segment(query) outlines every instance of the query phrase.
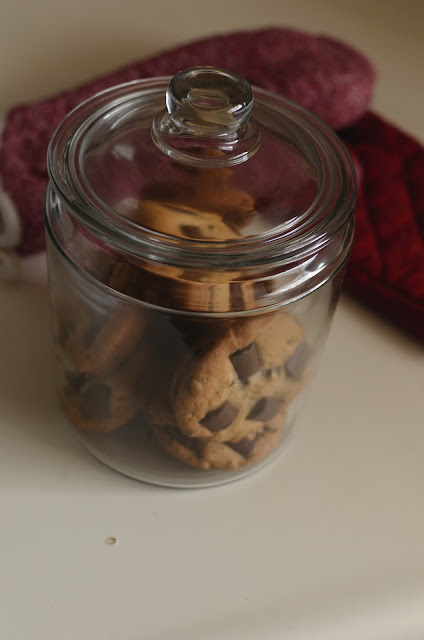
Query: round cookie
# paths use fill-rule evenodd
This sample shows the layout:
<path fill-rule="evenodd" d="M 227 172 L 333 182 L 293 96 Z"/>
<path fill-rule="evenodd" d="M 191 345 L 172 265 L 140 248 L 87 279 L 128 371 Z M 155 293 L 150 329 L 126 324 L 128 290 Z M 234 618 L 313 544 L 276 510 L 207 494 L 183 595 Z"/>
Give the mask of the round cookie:
<path fill-rule="evenodd" d="M 68 385 L 61 388 L 59 393 L 61 402 L 66 415 L 75 426 L 85 431 L 100 432 L 108 432 L 124 425 L 137 414 L 141 407 L 142 400 L 137 388 L 138 379 L 145 366 L 143 352 L 136 352 L 134 356 L 109 378 L 94 378 L 85 374 L 68 373 Z"/>
<path fill-rule="evenodd" d="M 238 230 L 248 225 L 258 212 L 255 209 L 253 197 L 246 192 L 231 188 L 226 187 L 216 188 L 213 184 L 212 187 L 205 188 L 200 198 L 193 202 L 193 206 L 199 206 L 201 201 L 206 202 L 210 210 L 215 211 L 221 215 L 226 223 L 233 228 Z"/>
<path fill-rule="evenodd" d="M 126 263 L 117 263 L 114 267 L 107 283 L 113 289 L 133 298 L 164 307 L 171 306 L 175 302 L 189 311 L 223 312 L 245 310 L 255 306 L 254 291 L 250 283 L 240 280 L 241 275 L 240 271 L 231 271 L 219 270 L 212 272 L 206 269 L 184 269 L 174 266 L 146 260 L 138 265 Z"/>
<path fill-rule="evenodd" d="M 157 288 L 168 289 L 172 286 L 170 282 L 180 277 L 183 271 L 182 269 L 161 263 L 157 264 L 153 261 L 146 260 L 137 265 L 124 262 L 117 263 L 111 274 L 107 283 L 109 287 L 133 298 L 139 299 L 143 299 L 146 288 L 146 280 Z M 154 274 L 157 278 L 149 278 L 149 274 Z"/>
<path fill-rule="evenodd" d="M 227 186 L 224 182 L 213 179 L 207 179 L 209 170 L 204 170 L 204 176 L 196 177 L 197 182 L 189 186 L 185 185 L 157 185 L 155 189 L 151 189 L 148 193 L 149 197 L 146 202 L 156 201 L 164 206 L 193 210 L 200 215 L 217 214 L 227 226 L 234 230 L 238 230 L 248 225 L 257 214 L 253 197 L 246 192 Z"/>
<path fill-rule="evenodd" d="M 282 311 L 265 316 L 246 319 L 234 324 L 220 337 L 206 345 L 201 343 L 185 358 L 175 374 L 171 391 L 171 398 L 177 425 L 186 435 L 197 437 L 211 437 L 220 441 L 233 440 L 252 430 L 258 431 L 266 421 L 271 419 L 290 402 L 303 385 L 303 370 L 306 365 L 306 357 L 302 363 L 295 355 L 299 348 L 306 353 L 307 349 L 302 347 L 304 335 L 303 329 L 294 317 Z M 287 367 L 295 357 L 299 362 Z"/>
<path fill-rule="evenodd" d="M 236 440 L 223 442 L 209 438 L 198 438 L 188 436 L 172 425 L 154 426 L 154 433 L 158 442 L 169 454 L 187 464 L 205 470 L 215 469 L 220 470 L 236 469 L 255 463 L 267 456 L 279 442 L 285 419 L 285 414 L 283 410 L 269 422 L 263 425 L 259 431 L 253 431 Z"/>
<path fill-rule="evenodd" d="M 106 377 L 114 373 L 127 358 L 140 341 L 146 330 L 147 323 L 146 314 L 141 310 L 135 307 L 121 307 L 115 310 L 105 319 L 96 318 L 91 309 L 74 311 L 75 318 L 68 318 L 63 328 L 63 336 L 61 340 L 61 345 L 73 368 L 80 372 L 96 377 Z"/>
<path fill-rule="evenodd" d="M 240 281 L 240 272 L 232 271 L 219 271 L 213 272 L 204 270 L 184 270 L 178 283 L 182 293 L 181 297 L 184 301 L 185 307 L 190 310 L 217 313 L 233 312 L 252 308 L 255 304 L 254 292 L 249 282 Z"/>
<path fill-rule="evenodd" d="M 155 183 L 145 188 L 142 196 L 147 200 L 152 200 L 176 207 L 187 207 L 198 211 L 218 214 L 226 224 L 234 230 L 239 230 L 248 224 L 256 214 L 254 198 L 248 193 L 237 189 L 229 185 L 229 180 L 233 173 L 233 169 L 227 166 L 211 166 L 211 159 L 220 158 L 225 158 L 225 152 L 217 148 L 211 147 L 198 146 L 185 148 L 185 152 L 191 153 L 195 157 L 204 156 L 206 165 L 187 165 L 180 163 L 175 163 L 176 168 L 181 174 L 181 178 L 160 183 Z"/>
<path fill-rule="evenodd" d="M 196 240 L 205 240 L 222 242 L 239 237 L 239 234 L 223 221 L 222 217 L 216 213 L 197 210 L 186 205 L 180 205 L 176 203 L 165 203 L 152 200 L 145 200 L 140 205 L 138 223 L 147 228 L 171 236 Z"/>
<path fill-rule="evenodd" d="M 162 307 L 171 306 L 176 296 L 178 300 L 178 287 L 183 269 L 175 266 L 161 263 L 146 259 L 139 259 L 137 264 L 121 262 L 116 265 L 107 283 L 110 288 L 134 299 L 154 305 Z"/>

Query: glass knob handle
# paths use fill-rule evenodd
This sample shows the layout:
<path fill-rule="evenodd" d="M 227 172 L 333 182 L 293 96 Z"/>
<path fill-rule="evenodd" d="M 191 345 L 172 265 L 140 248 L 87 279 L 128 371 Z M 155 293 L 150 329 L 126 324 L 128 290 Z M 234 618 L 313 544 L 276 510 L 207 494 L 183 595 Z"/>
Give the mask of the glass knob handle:
<path fill-rule="evenodd" d="M 233 72 L 220 68 L 203 66 L 186 69 L 173 76 L 166 93 L 166 110 L 155 118 L 152 127 L 152 139 L 162 152 L 183 163 L 194 165 L 215 166 L 228 166 L 244 162 L 258 150 L 260 143 L 260 129 L 250 117 L 253 105 L 253 94 L 250 85 L 244 78 Z M 187 150 L 187 146 L 194 147 L 214 147 L 220 149 L 221 155 L 197 154 Z"/>
<path fill-rule="evenodd" d="M 239 129 L 243 129 L 247 124 L 253 104 L 253 97 L 251 88 L 248 82 L 237 74 L 223 69 L 212 67 L 194 67 L 185 70 L 175 75 L 170 84 L 166 96 L 166 103 L 169 115 L 176 128 L 198 135 L 234 137 Z"/>

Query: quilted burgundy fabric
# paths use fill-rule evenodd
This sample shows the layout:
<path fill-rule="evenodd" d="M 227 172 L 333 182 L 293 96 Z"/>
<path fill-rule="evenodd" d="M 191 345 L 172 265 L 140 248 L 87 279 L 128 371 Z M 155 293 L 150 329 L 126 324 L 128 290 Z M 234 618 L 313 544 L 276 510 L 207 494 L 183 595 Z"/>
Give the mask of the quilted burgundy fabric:
<path fill-rule="evenodd" d="M 47 180 L 45 160 L 48 141 L 59 120 L 74 106 L 97 91 L 124 81 L 156 75 L 170 75 L 185 67 L 200 64 L 210 64 L 230 68 L 245 76 L 250 82 L 285 95 L 312 110 L 336 129 L 353 153 L 361 180 L 357 213 L 356 237 L 345 281 L 346 290 L 412 334 L 424 340 L 424 179 L 424 149 L 414 140 L 372 113 L 366 113 L 371 99 L 375 76 L 372 64 L 358 52 L 346 45 L 330 38 L 312 35 L 289 29 L 268 29 L 210 38 L 174 49 L 48 100 L 12 109 L 7 116 L 0 152 L 0 173 L 4 188 L 16 204 L 23 220 L 24 236 L 19 251 L 22 255 L 28 255 L 44 249 L 42 202 Z"/>
<path fill-rule="evenodd" d="M 346 290 L 363 302 L 382 313 L 413 335 L 424 340 L 424 148 L 413 139 L 374 114 L 368 113 L 355 125 L 341 133 L 341 137 L 358 158 L 363 169 L 356 216 L 356 236 L 344 284 Z"/>

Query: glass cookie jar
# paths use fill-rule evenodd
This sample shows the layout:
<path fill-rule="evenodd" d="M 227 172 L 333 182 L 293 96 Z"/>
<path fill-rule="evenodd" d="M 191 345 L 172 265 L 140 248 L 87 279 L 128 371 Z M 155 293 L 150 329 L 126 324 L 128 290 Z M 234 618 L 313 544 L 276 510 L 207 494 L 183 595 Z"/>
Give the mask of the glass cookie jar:
<path fill-rule="evenodd" d="M 236 73 L 212 67 L 193 67 L 168 78 L 141 80 L 111 88 L 82 103 L 61 122 L 51 141 L 48 157 L 50 181 L 46 197 L 45 214 L 54 339 L 58 363 L 58 392 L 68 422 L 85 447 L 107 465 L 131 477 L 159 485 L 179 487 L 200 487 L 224 483 L 246 475 L 279 455 L 312 378 L 329 329 L 352 241 L 356 185 L 351 159 L 335 134 L 309 112 L 277 95 L 252 87 Z"/>

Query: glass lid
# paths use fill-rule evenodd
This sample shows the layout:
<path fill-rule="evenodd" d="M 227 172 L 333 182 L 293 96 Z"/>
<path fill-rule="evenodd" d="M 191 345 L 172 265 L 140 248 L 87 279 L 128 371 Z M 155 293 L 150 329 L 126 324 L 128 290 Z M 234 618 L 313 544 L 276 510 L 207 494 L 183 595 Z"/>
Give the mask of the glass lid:
<path fill-rule="evenodd" d="M 355 181 L 348 154 L 336 136 L 319 120 L 300 107 L 272 93 L 250 87 L 246 80 L 231 71 L 209 67 L 195 67 L 181 72 L 174 77 L 137 81 L 102 92 L 73 111 L 55 135 L 50 148 L 50 166 L 59 166 L 59 171 L 50 174 L 54 184 L 87 226 L 102 236 L 112 235 L 131 246 L 134 253 L 146 251 L 147 242 L 151 256 L 165 247 L 174 252 L 174 263 L 190 256 L 221 253 L 259 261 L 278 255 L 281 259 L 313 244 L 325 242 L 325 237 L 342 226 L 351 213 L 354 202 Z"/>

